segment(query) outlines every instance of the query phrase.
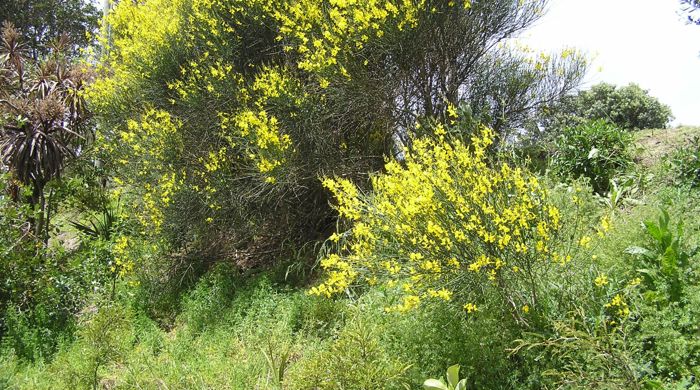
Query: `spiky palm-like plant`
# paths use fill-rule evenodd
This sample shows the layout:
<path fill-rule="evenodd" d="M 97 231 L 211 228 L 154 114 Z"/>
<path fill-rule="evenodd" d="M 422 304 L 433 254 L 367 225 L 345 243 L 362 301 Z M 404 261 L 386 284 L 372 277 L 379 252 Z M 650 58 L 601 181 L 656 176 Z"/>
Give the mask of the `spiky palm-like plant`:
<path fill-rule="evenodd" d="M 60 177 L 68 161 L 79 154 L 92 134 L 92 129 L 89 125 L 89 116 L 81 91 L 89 77 L 89 73 L 84 66 L 72 63 L 66 51 L 69 47 L 68 37 L 64 35 L 52 43 L 47 56 L 36 61 L 27 55 L 19 33 L 11 24 L 5 23 L 2 28 L 0 47 L 0 155 L 5 168 L 11 172 L 14 180 L 33 189 L 31 196 L 26 200 L 33 206 L 38 206 L 40 211 L 39 217 L 34 223 L 35 232 L 47 239 L 48 215 L 44 189 L 52 179 Z"/>

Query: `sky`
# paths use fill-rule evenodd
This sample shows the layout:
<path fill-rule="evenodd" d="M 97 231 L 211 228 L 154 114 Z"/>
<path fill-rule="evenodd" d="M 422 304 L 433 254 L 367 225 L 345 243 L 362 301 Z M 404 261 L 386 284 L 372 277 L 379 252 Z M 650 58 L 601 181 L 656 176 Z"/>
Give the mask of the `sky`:
<path fill-rule="evenodd" d="M 577 47 L 593 58 L 593 63 L 582 87 L 586 88 L 603 81 L 617 85 L 626 85 L 633 82 L 648 90 L 650 94 L 671 107 L 675 118 L 673 125 L 700 125 L 700 25 L 689 25 L 681 12 L 682 8 L 678 0 L 550 0 L 549 11 L 534 26 L 521 35 L 520 40 L 533 48 L 546 51 L 553 51 L 568 47 Z"/>

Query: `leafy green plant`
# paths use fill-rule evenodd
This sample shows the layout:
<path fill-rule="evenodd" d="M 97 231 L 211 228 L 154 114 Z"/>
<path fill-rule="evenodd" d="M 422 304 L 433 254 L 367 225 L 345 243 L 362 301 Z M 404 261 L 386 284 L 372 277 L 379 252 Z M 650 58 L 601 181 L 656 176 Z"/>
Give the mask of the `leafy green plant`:
<path fill-rule="evenodd" d="M 406 373 L 410 366 L 401 361 L 392 351 L 386 349 L 380 342 L 381 327 L 363 318 L 349 323 L 343 330 L 338 333 L 337 338 L 315 351 L 308 351 L 305 359 L 290 368 L 288 388 L 293 389 L 317 389 L 322 390 L 345 389 L 351 390 L 376 389 L 403 389 L 407 383 Z"/>
<path fill-rule="evenodd" d="M 83 234 L 94 239 L 101 239 L 105 241 L 110 241 L 117 229 L 120 219 L 119 205 L 113 206 L 107 203 L 104 203 L 100 214 L 83 223 L 76 221 L 69 221 L 70 225 Z"/>
<path fill-rule="evenodd" d="M 423 384 L 423 388 L 426 390 L 466 390 L 466 379 L 459 380 L 459 373 L 460 365 L 454 365 L 449 367 L 446 371 L 447 385 L 442 380 L 434 379 L 427 379 Z"/>
<path fill-rule="evenodd" d="M 104 303 L 93 308 L 94 313 L 85 313 L 86 320 L 81 326 L 78 332 L 78 339 L 69 349 L 58 355 L 55 367 L 61 367 L 60 377 L 68 388 L 88 388 L 97 389 L 100 383 L 101 372 L 110 362 L 119 361 L 125 354 L 132 342 L 133 313 L 127 308 L 122 305 L 114 303 Z"/>
<path fill-rule="evenodd" d="M 291 350 L 288 346 L 284 348 L 278 344 L 273 342 L 272 338 L 268 338 L 266 348 L 260 348 L 260 349 L 266 360 L 268 371 L 268 377 L 271 378 L 272 383 L 275 388 L 281 389 L 283 384 L 284 377 L 288 366 L 291 353 Z"/>
<path fill-rule="evenodd" d="M 695 136 L 688 145 L 677 149 L 669 156 L 667 158 L 672 173 L 678 182 L 690 184 L 692 188 L 700 186 L 700 136 Z"/>
<path fill-rule="evenodd" d="M 632 163 L 632 157 L 628 147 L 631 141 L 631 136 L 615 125 L 603 120 L 591 120 L 576 126 L 565 128 L 556 140 L 556 150 L 552 162 L 552 169 L 560 177 L 574 179 L 580 177 L 587 177 L 596 193 L 603 194 L 610 189 L 610 182 L 612 178 L 624 172 Z"/>
<path fill-rule="evenodd" d="M 630 334 L 630 340 L 637 344 L 639 362 L 644 362 L 644 371 L 651 384 L 658 383 L 663 384 L 662 388 L 676 382 L 681 383 L 689 378 L 697 377 L 700 363 L 700 343 L 697 338 L 700 327 L 699 293 L 700 289 L 696 262 L 692 260 L 698 249 L 689 250 L 684 243 L 684 234 L 683 221 L 679 221 L 675 229 L 671 226 L 669 213 L 663 208 L 657 221 L 644 221 L 645 231 L 651 239 L 646 247 L 630 246 L 625 250 L 636 259 L 634 265 L 640 276 L 639 280 L 640 298 L 637 304 L 639 312 L 633 328 L 634 332 Z"/>
<path fill-rule="evenodd" d="M 627 205 L 637 205 L 642 203 L 638 198 L 640 194 L 640 182 L 637 181 L 635 177 L 625 177 L 621 179 L 612 179 L 610 182 L 611 188 L 607 193 L 601 196 L 596 194 L 599 200 L 611 211 L 613 211 Z"/>
<path fill-rule="evenodd" d="M 641 260 L 638 271 L 643 277 L 644 296 L 651 301 L 660 303 L 679 302 L 683 294 L 684 278 L 689 265 L 689 258 L 695 253 L 687 252 L 682 245 L 683 231 L 683 221 L 679 222 L 676 227 L 675 236 L 669 224 L 670 220 L 669 213 L 663 208 L 657 222 L 648 220 L 644 222 L 647 234 L 653 239 L 650 248 L 635 246 L 628 247 L 624 252 L 634 255 Z"/>

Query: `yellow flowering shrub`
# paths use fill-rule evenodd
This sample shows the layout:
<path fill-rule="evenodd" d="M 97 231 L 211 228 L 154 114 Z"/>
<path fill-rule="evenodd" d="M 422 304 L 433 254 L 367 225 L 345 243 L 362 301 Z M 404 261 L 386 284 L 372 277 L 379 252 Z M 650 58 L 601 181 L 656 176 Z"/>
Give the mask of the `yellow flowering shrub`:
<path fill-rule="evenodd" d="M 486 150 L 493 142 L 493 132 L 485 127 L 467 144 L 441 136 L 436 139 L 414 139 L 402 162 L 391 161 L 386 164 L 386 173 L 372 177 L 372 195 L 364 194 L 350 182 L 341 178 L 324 179 L 323 184 L 335 195 L 338 213 L 353 223 L 352 228 L 339 243 L 338 251 L 322 259 L 321 264 L 327 275 L 325 281 L 310 291 L 315 294 L 329 296 L 343 291 L 355 283 L 380 283 L 400 291 L 404 299 L 392 309 L 407 310 L 420 304 L 423 299 L 449 300 L 456 294 L 463 299 L 477 299 L 481 289 L 496 289 L 515 316 L 538 307 L 535 279 L 557 261 L 552 245 L 561 224 L 559 210 L 548 202 L 546 190 L 533 175 L 505 164 L 492 165 L 487 161 Z M 478 304 L 468 301 L 464 307 L 469 312 L 477 311 Z"/>
<path fill-rule="evenodd" d="M 86 94 L 98 118 L 106 170 L 115 173 L 115 182 L 127 194 L 144 233 L 166 236 L 178 249 L 201 250 L 213 258 L 249 250 L 264 254 L 319 239 L 333 216 L 326 192 L 316 178 L 334 174 L 365 186 L 368 173 L 382 168 L 383 160 L 398 144 L 398 129 L 413 130 L 404 124 L 416 117 L 449 117 L 455 126 L 458 104 L 472 98 L 459 92 L 468 90 L 477 63 L 490 68 L 492 42 L 505 39 L 494 30 L 526 25 L 536 18 L 540 1 L 472 3 L 468 0 L 442 1 L 416 0 L 281 0 L 146 0 L 117 2 L 105 20 L 101 50 L 96 59 L 99 77 Z M 473 44 L 442 49 L 429 44 L 436 30 L 449 32 L 444 41 L 454 45 L 453 37 L 469 37 Z M 441 90 L 427 90 L 418 84 L 437 86 L 436 80 L 445 78 L 453 65 L 460 68 L 459 75 Z M 450 289 L 439 287 L 425 293 L 436 299 L 451 298 Z M 519 242 L 510 233 L 495 237 L 504 246 Z M 477 268 L 487 270 L 496 259 L 488 256 Z M 542 61 L 542 72 L 551 73 L 553 61 Z M 445 55 L 450 66 L 444 67 L 436 62 Z M 548 249 L 544 238 L 532 248 Z M 420 69 L 433 69 L 424 75 Z"/>
<path fill-rule="evenodd" d="M 182 153 L 183 147 L 178 132 L 181 123 L 173 118 L 167 111 L 148 109 L 139 120 L 129 120 L 125 128 L 118 132 L 113 143 L 102 140 L 98 143 L 103 153 L 109 154 L 120 168 L 114 178 L 115 183 L 122 187 L 126 185 L 129 190 L 136 192 L 132 204 L 135 217 L 140 221 L 144 232 L 158 233 L 163 223 L 163 210 L 172 203 L 174 195 L 181 185 L 184 174 L 174 169 L 173 165 L 168 163 L 173 154 Z"/>
<path fill-rule="evenodd" d="M 107 15 L 104 24 L 107 28 L 99 38 L 99 42 L 103 49 L 98 58 L 97 71 L 104 76 L 99 78 L 85 91 L 93 110 L 100 111 L 112 110 L 116 112 L 130 108 L 130 101 L 142 86 L 142 80 L 150 78 L 159 67 L 162 56 L 167 54 L 177 33 L 183 26 L 181 8 L 184 2 L 180 0 L 152 0 L 145 2 L 122 1 L 115 5 L 115 9 Z"/>
<path fill-rule="evenodd" d="M 110 269 L 117 277 L 124 277 L 132 273 L 134 268 L 134 262 L 129 255 L 129 239 L 125 236 L 119 236 L 115 241 L 112 250 L 114 256 L 114 260 Z"/>

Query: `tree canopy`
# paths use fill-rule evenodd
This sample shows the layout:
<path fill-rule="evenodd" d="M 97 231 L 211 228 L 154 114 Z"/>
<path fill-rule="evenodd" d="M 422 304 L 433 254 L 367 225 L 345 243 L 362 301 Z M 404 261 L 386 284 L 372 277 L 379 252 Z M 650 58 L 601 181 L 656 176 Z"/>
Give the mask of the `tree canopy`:
<path fill-rule="evenodd" d="M 26 37 L 29 53 L 35 58 L 47 52 L 48 44 L 63 34 L 67 34 L 70 38 L 74 50 L 80 47 L 86 47 L 92 40 L 91 36 L 96 32 L 100 13 L 91 0 L 7 0 L 0 9 L 0 24 L 6 21 L 11 22 L 17 27 L 22 35 Z"/>
<path fill-rule="evenodd" d="M 606 83 L 600 83 L 590 88 L 565 97 L 559 103 L 548 110 L 546 125 L 555 128 L 577 125 L 588 119 L 601 119 L 609 121 L 626 130 L 634 130 L 654 128 L 664 128 L 673 118 L 670 107 L 662 103 L 656 98 L 650 95 L 648 90 L 642 89 L 639 85 L 632 83 L 626 86 L 619 87 Z"/>

